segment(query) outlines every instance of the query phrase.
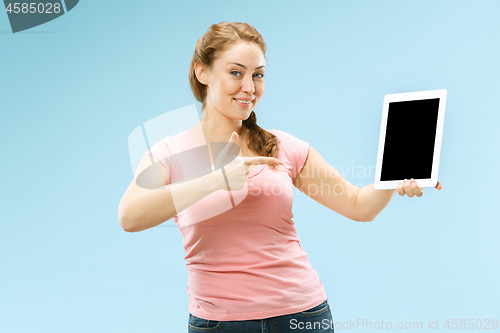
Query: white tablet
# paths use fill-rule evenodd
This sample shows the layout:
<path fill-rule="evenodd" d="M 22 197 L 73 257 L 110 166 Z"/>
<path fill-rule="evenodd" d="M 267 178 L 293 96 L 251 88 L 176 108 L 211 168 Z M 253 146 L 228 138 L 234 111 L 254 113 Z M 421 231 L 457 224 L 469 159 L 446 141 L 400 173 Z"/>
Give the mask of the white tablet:
<path fill-rule="evenodd" d="M 447 89 L 394 94 L 387 94 L 384 99 L 382 120 L 379 141 L 374 188 L 375 190 L 396 189 L 399 182 L 405 179 L 415 179 L 420 187 L 435 187 L 437 183 L 446 103 Z"/>

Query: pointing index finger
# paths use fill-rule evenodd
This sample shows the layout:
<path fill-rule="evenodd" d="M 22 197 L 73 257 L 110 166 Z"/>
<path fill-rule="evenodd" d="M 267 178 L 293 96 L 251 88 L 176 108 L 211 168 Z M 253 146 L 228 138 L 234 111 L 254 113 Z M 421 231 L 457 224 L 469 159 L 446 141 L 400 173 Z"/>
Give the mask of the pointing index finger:
<path fill-rule="evenodd" d="M 251 165 L 258 164 L 262 164 L 277 165 L 279 164 L 279 160 L 275 158 L 271 157 L 268 157 L 261 156 L 257 157 L 248 157 L 247 160 Z"/>

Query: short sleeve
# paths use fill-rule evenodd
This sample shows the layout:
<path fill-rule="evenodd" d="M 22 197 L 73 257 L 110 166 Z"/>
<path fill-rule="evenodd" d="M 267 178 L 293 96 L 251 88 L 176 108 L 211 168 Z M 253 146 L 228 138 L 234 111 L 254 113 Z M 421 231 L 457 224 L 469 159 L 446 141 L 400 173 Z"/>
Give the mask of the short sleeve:
<path fill-rule="evenodd" d="M 274 130 L 278 138 L 281 142 L 279 145 L 279 151 L 278 155 L 280 155 L 286 159 L 288 164 L 292 167 L 291 174 L 293 180 L 299 173 L 303 167 L 307 158 L 309 149 L 309 143 L 294 136 L 284 131 L 280 130 Z"/>
<path fill-rule="evenodd" d="M 172 176 L 171 173 L 172 168 L 171 163 L 171 159 L 169 158 L 171 155 L 171 150 L 168 145 L 171 144 L 169 136 L 165 138 L 157 142 L 145 152 L 143 156 L 150 155 L 154 157 L 160 161 L 166 170 L 168 175 L 168 182 L 170 185 Z"/>

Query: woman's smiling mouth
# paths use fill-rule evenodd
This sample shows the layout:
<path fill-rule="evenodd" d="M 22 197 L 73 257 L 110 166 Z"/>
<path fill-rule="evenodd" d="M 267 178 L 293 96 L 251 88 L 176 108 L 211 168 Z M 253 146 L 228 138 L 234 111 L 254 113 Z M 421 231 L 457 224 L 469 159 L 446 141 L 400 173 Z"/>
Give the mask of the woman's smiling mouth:
<path fill-rule="evenodd" d="M 237 104 L 238 105 L 242 107 L 247 108 L 252 104 L 252 101 L 248 100 L 242 100 L 234 98 L 233 98 Z"/>

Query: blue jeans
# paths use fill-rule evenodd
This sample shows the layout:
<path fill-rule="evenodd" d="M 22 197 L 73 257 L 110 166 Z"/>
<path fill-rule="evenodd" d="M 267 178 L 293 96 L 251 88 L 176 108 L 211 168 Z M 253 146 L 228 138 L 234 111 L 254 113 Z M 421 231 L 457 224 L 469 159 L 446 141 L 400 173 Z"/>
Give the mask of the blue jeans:
<path fill-rule="evenodd" d="M 203 319 L 195 316 L 190 313 L 189 316 L 188 333 L 203 332 L 230 333 L 325 333 L 334 333 L 334 324 L 329 305 L 328 300 L 314 307 L 304 311 L 291 314 L 261 319 L 238 321 L 215 321 Z"/>

